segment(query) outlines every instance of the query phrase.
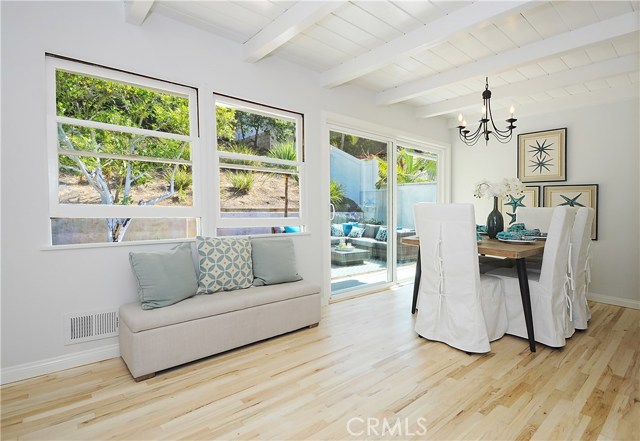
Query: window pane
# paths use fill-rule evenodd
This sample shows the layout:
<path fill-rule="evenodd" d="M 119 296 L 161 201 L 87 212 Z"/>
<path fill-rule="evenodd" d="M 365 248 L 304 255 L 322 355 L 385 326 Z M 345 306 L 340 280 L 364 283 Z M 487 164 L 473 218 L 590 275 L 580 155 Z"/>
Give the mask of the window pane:
<path fill-rule="evenodd" d="M 390 237 L 395 237 L 393 233 L 388 231 L 387 176 L 388 167 L 387 160 L 388 143 L 343 132 L 330 131 L 330 201 L 336 211 L 331 222 L 331 285 L 332 295 L 340 294 L 356 286 L 364 287 L 371 284 L 389 282 Z M 347 249 L 340 246 L 341 242 L 352 247 Z"/>
<path fill-rule="evenodd" d="M 221 218 L 240 218 L 253 217 L 257 218 L 280 217 L 299 217 L 300 197 L 299 182 L 297 177 L 281 173 L 268 173 L 252 171 L 220 169 L 220 182 Z"/>
<path fill-rule="evenodd" d="M 189 102 L 188 98 L 115 81 L 102 79 L 75 73 L 66 72 L 58 70 L 56 74 L 56 107 L 57 115 L 84 120 L 88 120 L 125 126 L 184 135 L 189 135 Z"/>
<path fill-rule="evenodd" d="M 62 150 L 76 150 L 84 152 L 97 152 L 107 154 L 137 156 L 168 159 L 190 160 L 190 143 L 182 141 L 126 133 L 122 132 L 97 129 L 66 124 L 58 124 L 58 147 Z"/>
<path fill-rule="evenodd" d="M 136 218 L 132 219 L 100 218 L 51 218 L 52 245 L 99 243 L 116 242 L 115 238 L 121 235 L 123 242 L 130 241 L 191 238 L 197 235 L 197 223 L 195 218 Z"/>
<path fill-rule="evenodd" d="M 87 204 L 126 205 L 130 204 L 145 205 L 180 206 L 193 206 L 192 171 L 189 165 L 170 164 L 103 158 L 59 155 L 58 199 L 60 204 Z"/>
<path fill-rule="evenodd" d="M 415 274 L 415 263 L 417 259 L 417 247 L 403 244 L 401 239 L 415 234 L 413 211 L 414 205 L 421 202 L 437 202 L 437 155 L 419 149 L 402 146 L 397 147 L 397 161 L 396 165 L 398 186 L 397 191 L 398 196 L 397 211 L 398 227 L 397 236 L 399 240 L 397 246 L 397 265 L 398 271 L 397 276 L 398 280 L 412 279 Z"/>
<path fill-rule="evenodd" d="M 266 156 L 281 159 L 296 160 L 296 122 L 271 116 L 266 116 L 256 113 L 235 109 L 218 104 L 216 108 L 217 134 L 218 150 L 223 151 L 258 156 Z"/>

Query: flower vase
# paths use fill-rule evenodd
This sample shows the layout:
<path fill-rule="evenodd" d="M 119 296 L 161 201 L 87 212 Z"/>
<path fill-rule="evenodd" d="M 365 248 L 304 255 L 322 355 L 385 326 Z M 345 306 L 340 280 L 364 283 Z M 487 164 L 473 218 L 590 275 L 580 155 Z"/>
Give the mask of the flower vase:
<path fill-rule="evenodd" d="M 493 210 L 489 213 L 486 224 L 487 229 L 487 233 L 490 238 L 496 238 L 497 234 L 504 230 L 504 222 L 502 214 L 498 209 L 498 197 L 494 197 L 494 205 Z"/>

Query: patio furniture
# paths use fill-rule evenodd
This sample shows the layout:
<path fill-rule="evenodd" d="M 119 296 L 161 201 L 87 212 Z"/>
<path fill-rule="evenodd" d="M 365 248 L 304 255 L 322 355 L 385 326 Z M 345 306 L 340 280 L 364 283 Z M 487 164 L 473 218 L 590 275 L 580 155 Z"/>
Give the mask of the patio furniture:
<path fill-rule="evenodd" d="M 331 246 L 337 245 L 342 240 L 349 242 L 355 247 L 369 251 L 371 259 L 382 260 L 387 260 L 387 242 L 378 240 L 375 238 L 381 226 L 370 224 L 358 224 L 357 226 L 365 229 L 362 238 L 331 236 Z M 399 263 L 415 261 L 417 258 L 417 248 L 412 246 L 407 245 L 401 242 L 401 238 L 415 235 L 415 230 L 411 229 L 402 229 L 396 230 L 397 244 L 397 259 Z"/>
<path fill-rule="evenodd" d="M 332 247 L 331 256 L 331 263 L 340 266 L 347 266 L 363 264 L 365 258 L 368 258 L 370 253 L 366 250 L 362 250 L 354 247 L 351 249 L 344 249 L 340 250 Z"/>

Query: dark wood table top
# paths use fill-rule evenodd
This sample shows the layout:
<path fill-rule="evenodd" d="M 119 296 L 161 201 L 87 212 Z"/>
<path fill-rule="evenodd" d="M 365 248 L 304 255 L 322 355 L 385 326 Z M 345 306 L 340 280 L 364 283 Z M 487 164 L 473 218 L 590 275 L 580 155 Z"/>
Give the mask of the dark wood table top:
<path fill-rule="evenodd" d="M 485 255 L 511 258 L 516 259 L 524 258 L 543 254 L 546 241 L 542 240 L 538 240 L 530 244 L 520 244 L 504 242 L 494 239 L 487 238 L 478 242 L 478 253 Z M 415 246 L 419 246 L 419 240 L 418 236 L 409 236 L 401 239 L 402 243 Z"/>

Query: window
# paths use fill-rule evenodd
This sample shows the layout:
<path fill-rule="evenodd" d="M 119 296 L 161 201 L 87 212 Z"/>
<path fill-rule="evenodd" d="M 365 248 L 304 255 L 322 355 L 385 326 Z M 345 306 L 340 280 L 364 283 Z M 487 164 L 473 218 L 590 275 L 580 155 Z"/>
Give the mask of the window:
<path fill-rule="evenodd" d="M 303 168 L 302 128 L 303 124 L 303 115 L 216 95 L 216 125 L 219 202 L 217 225 L 217 235 L 233 235 L 283 233 L 303 231 L 305 225 L 302 206 Z"/>
<path fill-rule="evenodd" d="M 196 184 L 198 149 L 197 122 L 197 97 L 194 89 L 76 62 L 47 57 L 49 89 L 48 108 L 51 231 L 53 245 L 103 242 L 114 242 L 192 237 L 198 233 L 199 216 Z"/>

